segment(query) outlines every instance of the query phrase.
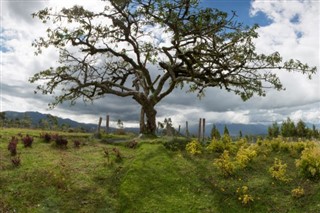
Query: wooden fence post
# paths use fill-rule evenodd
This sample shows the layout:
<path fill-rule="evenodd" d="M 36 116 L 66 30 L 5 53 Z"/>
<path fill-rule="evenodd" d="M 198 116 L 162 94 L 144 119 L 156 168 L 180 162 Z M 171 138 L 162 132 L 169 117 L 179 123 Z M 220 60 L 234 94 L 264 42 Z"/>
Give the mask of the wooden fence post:
<path fill-rule="evenodd" d="M 203 130 L 202 135 L 202 141 L 204 141 L 205 135 L 205 118 L 203 118 L 202 121 L 203 121 L 202 126 L 202 132 Z"/>
<path fill-rule="evenodd" d="M 102 117 L 100 117 L 99 120 L 97 132 L 99 135 L 100 133 L 102 120 Z"/>
<path fill-rule="evenodd" d="M 200 143 L 201 137 L 201 130 L 202 122 L 202 118 L 200 118 L 199 121 L 198 136 L 198 140 Z"/>
<path fill-rule="evenodd" d="M 187 139 L 189 136 L 188 123 L 188 121 L 186 121 L 186 135 Z"/>
<path fill-rule="evenodd" d="M 106 132 L 108 135 L 109 131 L 109 115 L 107 115 L 106 118 Z"/>

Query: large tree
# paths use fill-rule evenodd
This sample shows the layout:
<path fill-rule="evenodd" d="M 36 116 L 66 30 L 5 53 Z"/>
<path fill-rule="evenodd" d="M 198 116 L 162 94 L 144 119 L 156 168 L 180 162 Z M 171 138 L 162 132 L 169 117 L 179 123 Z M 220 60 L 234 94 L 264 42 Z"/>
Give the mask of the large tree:
<path fill-rule="evenodd" d="M 251 98 L 255 94 L 264 97 L 266 88 L 274 88 L 280 91 L 283 87 L 275 71 L 281 69 L 301 72 L 310 76 L 316 71 L 316 67 L 311 67 L 296 60 L 291 60 L 284 62 L 278 52 L 269 55 L 259 54 L 255 51 L 254 39 L 258 36 L 256 30 L 258 26 L 248 27 L 238 23 L 235 19 L 235 13 L 229 17 L 227 13 L 211 8 L 201 8 L 198 0 L 110 0 L 105 2 L 105 7 L 99 12 L 89 11 L 80 6 L 75 6 L 55 13 L 48 7 L 33 14 L 45 23 L 53 22 L 47 30 L 47 36 L 35 40 L 33 44 L 37 49 L 36 53 L 40 54 L 44 48 L 52 46 L 59 50 L 59 65 L 35 74 L 29 81 L 33 82 L 38 81 L 42 82 L 37 88 L 45 94 L 51 94 L 55 91 L 59 91 L 52 106 L 67 101 L 73 103 L 79 98 L 89 101 L 103 97 L 108 94 L 124 97 L 131 97 L 141 106 L 140 127 L 142 132 L 154 133 L 156 129 L 156 113 L 155 106 L 176 88 L 186 86 L 201 97 L 207 87 L 217 87 L 228 91 L 232 91 L 244 100 Z"/>

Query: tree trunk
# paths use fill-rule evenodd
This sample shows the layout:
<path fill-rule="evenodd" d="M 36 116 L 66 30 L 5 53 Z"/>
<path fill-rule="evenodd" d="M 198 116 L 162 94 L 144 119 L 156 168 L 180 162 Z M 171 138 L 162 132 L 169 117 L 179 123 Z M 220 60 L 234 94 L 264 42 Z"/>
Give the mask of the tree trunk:
<path fill-rule="evenodd" d="M 142 133 L 150 135 L 155 135 L 156 133 L 156 116 L 157 112 L 154 108 L 154 106 L 150 106 L 142 106 L 141 110 L 140 119 L 140 133 Z M 145 121 L 146 119 L 146 123 Z"/>
<path fill-rule="evenodd" d="M 141 107 L 140 120 L 140 133 L 145 133 L 146 131 L 145 118 L 145 114 L 144 109 L 145 108 Z"/>

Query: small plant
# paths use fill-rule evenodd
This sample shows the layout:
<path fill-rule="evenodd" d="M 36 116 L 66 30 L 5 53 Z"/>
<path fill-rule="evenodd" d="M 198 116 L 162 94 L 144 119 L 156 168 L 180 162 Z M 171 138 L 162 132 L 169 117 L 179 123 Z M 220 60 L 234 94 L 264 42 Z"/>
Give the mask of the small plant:
<path fill-rule="evenodd" d="M 14 135 L 11 139 L 11 140 L 8 145 L 8 150 L 10 151 L 11 155 L 11 156 L 15 156 L 17 153 L 17 148 L 18 140 Z"/>
<path fill-rule="evenodd" d="M 193 140 L 187 144 L 186 147 L 186 151 L 191 154 L 193 155 L 200 154 L 201 154 L 201 150 L 202 148 L 200 143 L 198 142 L 200 141 L 194 140 Z"/>
<path fill-rule="evenodd" d="M 229 151 L 225 150 L 218 159 L 215 159 L 213 165 L 218 168 L 222 174 L 226 177 L 229 177 L 235 174 L 236 168 L 235 163 L 231 160 L 229 155 Z"/>
<path fill-rule="evenodd" d="M 242 186 L 242 187 L 237 189 L 237 191 L 236 191 L 239 197 L 238 198 L 239 202 L 240 200 L 242 204 L 246 206 L 253 202 L 254 200 L 252 196 L 248 193 L 248 187 L 246 186 Z"/>
<path fill-rule="evenodd" d="M 286 172 L 287 164 L 283 163 L 282 162 L 280 159 L 276 158 L 274 160 L 274 165 L 269 168 L 269 172 L 274 179 L 285 182 L 291 181 L 289 180 L 291 179 L 286 176 Z"/>
<path fill-rule="evenodd" d="M 43 138 L 44 142 L 48 143 L 52 140 L 52 136 L 48 133 L 43 133 L 45 134 L 41 134 L 40 137 Z"/>
<path fill-rule="evenodd" d="M 22 140 L 25 148 L 26 147 L 32 147 L 33 139 L 34 138 L 30 137 L 27 133 L 26 138 L 25 136 Z"/>
<path fill-rule="evenodd" d="M 291 194 L 293 198 L 300 198 L 304 196 L 305 194 L 305 192 L 303 188 L 299 186 L 299 187 L 296 188 L 291 191 Z"/>
<path fill-rule="evenodd" d="M 63 136 L 58 136 L 57 138 L 56 136 L 55 142 L 57 147 L 62 148 L 67 148 L 68 141 L 66 141 L 68 140 L 62 137 Z"/>
<path fill-rule="evenodd" d="M 121 161 L 122 160 L 122 156 L 119 149 L 115 148 L 112 149 L 115 154 L 116 158 L 117 161 Z"/>
<path fill-rule="evenodd" d="M 137 141 L 133 140 L 126 144 L 126 147 L 131 148 L 133 149 L 137 147 L 138 144 Z"/>
<path fill-rule="evenodd" d="M 74 144 L 75 149 L 76 148 L 80 148 L 81 142 L 78 140 L 74 140 L 73 142 Z"/>
<path fill-rule="evenodd" d="M 300 159 L 296 160 L 296 167 L 298 167 L 298 168 L 305 177 L 315 179 L 320 178 L 320 148 L 318 147 L 314 147 L 310 148 L 307 148 L 303 151 L 302 152 Z"/>
<path fill-rule="evenodd" d="M 163 143 L 163 144 L 165 148 L 172 151 L 185 150 L 186 146 L 190 141 L 191 140 L 179 138 L 174 138 L 172 139 L 167 141 Z"/>
<path fill-rule="evenodd" d="M 108 148 L 104 148 L 104 151 L 103 149 L 105 157 L 107 157 L 108 164 L 110 161 L 110 156 Z"/>
<path fill-rule="evenodd" d="M 21 165 L 21 161 L 19 156 L 15 156 L 11 158 L 11 161 L 14 167 L 17 167 Z"/>

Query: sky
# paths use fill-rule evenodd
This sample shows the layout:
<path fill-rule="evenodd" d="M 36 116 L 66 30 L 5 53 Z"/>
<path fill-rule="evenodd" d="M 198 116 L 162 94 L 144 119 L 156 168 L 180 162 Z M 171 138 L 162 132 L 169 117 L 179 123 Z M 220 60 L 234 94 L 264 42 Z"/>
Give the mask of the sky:
<path fill-rule="evenodd" d="M 34 55 L 35 50 L 31 45 L 36 38 L 44 35 L 47 26 L 36 19 L 32 18 L 31 14 L 46 7 L 52 7 L 55 11 L 62 7 L 69 7 L 75 4 L 81 4 L 90 9 L 95 10 L 104 6 L 104 2 L 96 0 L 85 1 L 81 0 L 49 0 L 45 1 L 29 0 L 1 0 L 0 51 L 1 55 L 0 92 L 0 111 L 37 111 L 75 120 L 86 123 L 97 123 L 100 116 L 104 118 L 108 113 L 114 122 L 121 118 L 125 127 L 138 126 L 140 107 L 130 98 L 122 98 L 109 95 L 90 104 L 79 101 L 73 107 L 67 102 L 51 110 L 48 109 L 48 103 L 52 102 L 52 97 L 34 93 L 36 85 L 27 81 L 34 74 L 51 66 L 57 65 L 57 50 L 49 49 L 39 56 Z M 196 95 L 177 89 L 159 103 L 156 108 L 158 121 L 162 121 L 166 118 L 171 118 L 175 126 L 188 122 L 194 125 L 200 117 L 205 119 L 210 123 L 236 123 L 253 124 L 257 123 L 266 124 L 283 121 L 288 117 L 295 121 L 301 120 L 316 124 L 320 124 L 320 71 L 310 80 L 305 76 L 301 74 L 279 71 L 278 76 L 286 89 L 285 91 L 267 90 L 267 97 L 254 97 L 244 103 L 238 96 L 216 88 L 207 89 L 205 97 L 199 100 Z M 202 6 L 217 8 L 229 13 L 236 11 L 238 21 L 248 25 L 259 24 L 259 37 L 254 41 L 257 52 L 269 54 L 277 51 L 286 59 L 297 59 L 310 65 L 315 66 L 320 70 L 319 43 L 319 35 L 320 31 L 319 14 L 320 4 L 318 0 L 202 0 Z"/>

